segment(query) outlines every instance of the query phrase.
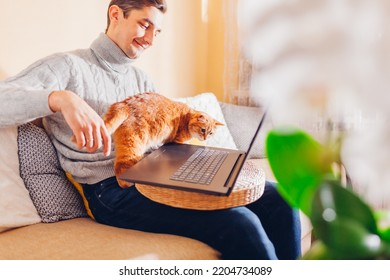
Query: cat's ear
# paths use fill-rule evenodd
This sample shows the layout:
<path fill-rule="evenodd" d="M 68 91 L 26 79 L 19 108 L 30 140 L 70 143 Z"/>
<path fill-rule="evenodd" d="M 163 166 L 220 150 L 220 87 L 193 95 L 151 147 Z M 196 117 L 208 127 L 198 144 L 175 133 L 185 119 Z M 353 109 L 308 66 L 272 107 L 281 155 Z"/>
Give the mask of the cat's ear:
<path fill-rule="evenodd" d="M 226 125 L 222 123 L 217 120 L 214 119 L 214 122 L 216 126 L 223 126 Z"/>
<path fill-rule="evenodd" d="M 207 119 L 205 115 L 203 114 L 199 114 L 197 118 L 198 122 L 202 123 L 206 123 L 207 121 Z"/>

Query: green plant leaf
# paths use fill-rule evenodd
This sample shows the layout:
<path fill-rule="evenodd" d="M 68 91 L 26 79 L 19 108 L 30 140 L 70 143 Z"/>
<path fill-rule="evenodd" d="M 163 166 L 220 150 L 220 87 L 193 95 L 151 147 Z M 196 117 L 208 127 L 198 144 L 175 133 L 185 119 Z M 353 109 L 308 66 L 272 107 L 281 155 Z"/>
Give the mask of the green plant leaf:
<path fill-rule="evenodd" d="M 388 250 L 388 246 L 381 238 L 378 232 L 374 215 L 368 205 L 352 192 L 344 188 L 335 181 L 324 181 L 320 186 L 313 199 L 312 214 L 310 218 L 316 235 L 322 242 L 334 252 L 338 252 L 340 257 L 351 259 L 371 259 L 376 258 L 382 255 Z"/>
<path fill-rule="evenodd" d="M 385 240 L 390 244 L 390 226 L 389 228 L 381 229 L 379 230 L 379 234 L 381 237 L 381 238 Z"/>
<path fill-rule="evenodd" d="M 334 180 L 324 180 L 320 185 L 314 197 L 312 205 L 312 214 L 310 218 L 313 224 L 318 226 L 327 225 L 327 220 L 343 218 L 354 221 L 359 224 L 368 231 L 377 235 L 378 231 L 375 217 L 370 207 L 364 202 L 353 192 L 341 186 L 339 182 Z"/>
<path fill-rule="evenodd" d="M 316 240 L 311 246 L 308 252 L 307 252 L 303 255 L 301 259 L 304 260 L 338 260 L 345 259 L 342 254 L 327 247 L 321 240 Z"/>
<path fill-rule="evenodd" d="M 382 239 L 386 240 L 386 242 L 390 243 L 390 224 L 389 226 L 390 218 L 390 212 L 386 210 L 378 210 L 374 212 L 375 220 L 376 218 L 376 223 L 378 226 L 378 232 Z"/>
<path fill-rule="evenodd" d="M 337 252 L 337 259 L 374 259 L 382 255 L 385 250 L 385 245 L 379 236 L 371 233 L 355 221 L 344 218 L 339 218 L 327 223 L 327 227 L 315 228 L 316 235 L 322 240 L 324 244 L 334 252 Z"/>
<path fill-rule="evenodd" d="M 283 197 L 293 206 L 301 209 L 306 215 L 310 216 L 311 206 L 311 201 L 318 186 L 325 176 L 331 173 L 331 168 L 332 160 L 329 153 L 323 146 L 302 130 L 290 128 L 272 129 L 267 136 L 266 141 L 266 150 L 269 162 L 274 175 L 278 182 L 278 189 Z"/>

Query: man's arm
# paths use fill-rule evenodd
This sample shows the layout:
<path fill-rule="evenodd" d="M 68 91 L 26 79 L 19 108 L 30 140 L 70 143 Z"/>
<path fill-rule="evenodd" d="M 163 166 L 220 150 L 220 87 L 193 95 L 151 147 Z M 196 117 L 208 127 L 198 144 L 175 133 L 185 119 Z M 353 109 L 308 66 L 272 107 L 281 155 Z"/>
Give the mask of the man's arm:
<path fill-rule="evenodd" d="M 0 127 L 6 126 L 17 125 L 29 122 L 35 119 L 49 115 L 53 113 L 50 109 L 48 102 L 48 95 L 54 90 L 58 90 L 60 87 L 59 81 L 54 73 L 45 60 L 41 60 L 34 63 L 18 74 L 3 81 L 0 81 Z M 57 59 L 54 57 L 49 59 Z"/>
<path fill-rule="evenodd" d="M 79 148 L 86 147 L 88 152 L 94 152 L 103 145 L 103 151 L 107 156 L 111 150 L 111 138 L 106 129 L 103 121 L 100 117 L 87 103 L 74 93 L 70 91 L 59 90 L 62 86 L 49 66 L 41 62 L 37 62 L 16 76 L 6 80 L 0 83 L 0 127 L 4 126 L 17 125 L 29 122 L 33 120 L 53 114 L 53 112 L 61 112 L 75 136 L 76 143 Z"/>
<path fill-rule="evenodd" d="M 48 115 L 52 113 L 47 102 L 51 90 L 28 88 L 7 84 L 3 82 L 0 82 L 0 127 L 18 125 L 29 122 L 35 119 Z"/>

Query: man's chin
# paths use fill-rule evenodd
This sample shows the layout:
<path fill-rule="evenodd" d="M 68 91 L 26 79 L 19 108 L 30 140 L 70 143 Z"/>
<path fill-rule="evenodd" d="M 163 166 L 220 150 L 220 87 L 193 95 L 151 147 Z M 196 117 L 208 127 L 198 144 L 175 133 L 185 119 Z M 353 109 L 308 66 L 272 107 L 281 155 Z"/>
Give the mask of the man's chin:
<path fill-rule="evenodd" d="M 125 55 L 130 59 L 137 59 L 139 56 L 140 55 L 132 54 L 131 55 L 129 54 Z"/>
<path fill-rule="evenodd" d="M 132 51 L 127 53 L 127 56 L 131 59 L 136 59 L 140 57 L 142 53 L 142 51 L 140 50 L 136 50 L 138 51 Z"/>

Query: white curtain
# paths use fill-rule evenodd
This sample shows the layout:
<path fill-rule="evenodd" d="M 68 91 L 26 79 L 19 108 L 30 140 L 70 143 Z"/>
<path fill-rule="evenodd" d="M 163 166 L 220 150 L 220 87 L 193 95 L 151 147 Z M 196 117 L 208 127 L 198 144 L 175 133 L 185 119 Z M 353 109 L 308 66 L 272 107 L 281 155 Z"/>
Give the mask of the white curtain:
<path fill-rule="evenodd" d="M 253 106 L 257 104 L 251 96 L 250 91 L 253 68 L 253 64 L 244 53 L 241 37 L 242 37 L 242 31 L 239 25 L 239 0 L 223 0 L 223 7 L 225 23 L 225 61 L 224 84 L 224 100 L 227 102 L 239 105 Z"/>

